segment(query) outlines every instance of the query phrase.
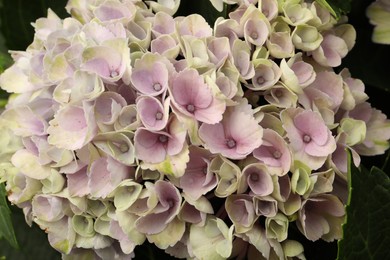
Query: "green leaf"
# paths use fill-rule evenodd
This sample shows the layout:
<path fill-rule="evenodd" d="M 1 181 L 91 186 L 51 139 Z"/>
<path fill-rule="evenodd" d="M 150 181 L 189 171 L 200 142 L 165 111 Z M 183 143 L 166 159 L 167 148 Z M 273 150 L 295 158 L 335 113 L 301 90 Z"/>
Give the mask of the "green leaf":
<path fill-rule="evenodd" d="M 224 9 L 222 12 L 218 12 L 213 6 L 210 1 L 211 0 L 197 0 L 195 5 L 194 0 L 181 0 L 180 6 L 175 16 L 188 16 L 188 15 L 196 13 L 202 15 L 208 23 L 213 29 L 215 21 L 218 17 L 224 17 L 226 18 L 228 13 L 228 9 L 232 6 L 224 4 Z"/>
<path fill-rule="evenodd" d="M 7 68 L 11 65 L 13 61 L 12 60 L 11 56 L 7 53 L 3 52 L 0 51 L 0 74 Z"/>
<path fill-rule="evenodd" d="M 352 0 L 316 0 L 316 2 L 331 12 L 332 15 L 338 19 L 342 16 L 341 15 L 347 14 L 350 10 L 351 8 L 351 4 Z"/>
<path fill-rule="evenodd" d="M 19 250 L 14 249 L 7 243 L 0 241 L 0 256 L 4 256 L 8 259 L 13 260 L 28 260 L 32 259 L 37 260 L 52 260 L 61 259 L 61 254 L 52 248 L 48 242 L 47 234 L 42 230 L 34 223 L 31 228 L 26 224 L 24 215 L 21 209 L 14 207 L 10 207 L 12 214 L 12 220 L 14 227 L 15 233 L 20 246 Z"/>
<path fill-rule="evenodd" d="M 6 191 L 4 185 L 5 184 L 0 184 L 0 238 L 4 238 L 9 242 L 12 247 L 17 248 L 18 248 L 18 242 L 17 242 L 12 223 L 11 218 L 11 212 L 8 206 L 6 199 Z"/>
<path fill-rule="evenodd" d="M 352 260 L 383 259 L 390 259 L 390 250 L 387 249 L 390 244 L 390 178 L 382 171 L 376 167 L 372 167 L 370 172 L 362 166 L 360 170 L 353 165 L 349 155 L 349 162 L 350 168 L 348 172 L 349 176 L 349 200 L 346 207 L 347 213 L 347 217 L 346 222 L 343 226 L 344 237 L 339 242 L 338 260 L 350 259 Z"/>
<path fill-rule="evenodd" d="M 53 11 L 61 17 L 67 16 L 64 8 L 67 0 L 28 0 L 30 1 L 22 0 L 6 0 L 0 2 L 0 29 L 6 41 L 6 46 L 11 50 L 25 50 L 26 48 L 33 40 L 34 30 L 30 23 L 41 17 L 46 17 L 49 6 Z"/>

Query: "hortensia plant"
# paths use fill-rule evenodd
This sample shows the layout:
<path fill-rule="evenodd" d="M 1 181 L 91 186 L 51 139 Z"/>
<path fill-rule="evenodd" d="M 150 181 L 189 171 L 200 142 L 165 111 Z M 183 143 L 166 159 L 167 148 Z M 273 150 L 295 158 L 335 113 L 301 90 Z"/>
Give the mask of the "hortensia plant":
<path fill-rule="evenodd" d="M 62 20 L 50 9 L 46 18 L 39 18 L 33 25 L 35 30 L 34 39 L 25 51 L 10 52 L 15 63 L 0 75 L 0 86 L 11 95 L 0 118 L 1 134 L 0 178 L 5 184 L 8 200 L 23 210 L 28 225 L 35 223 L 46 232 L 50 245 L 62 254 L 63 259 L 132 259 L 137 247 L 149 243 L 177 258 L 201 259 L 306 259 L 302 240 L 331 242 L 342 239 L 351 174 L 351 168 L 359 167 L 362 156 L 382 155 L 389 148 L 390 122 L 382 112 L 370 104 L 362 81 L 353 77 L 347 68 L 340 68 L 342 60 L 355 45 L 356 31 L 343 15 L 325 1 L 275 0 L 212 0 L 211 4 L 222 14 L 210 25 L 201 14 L 175 15 L 181 6 L 179 1 L 101 0 L 70 0 L 65 7 L 70 16 Z M 372 20 L 381 28 L 380 18 Z M 369 13 L 375 13 L 379 2 Z"/>

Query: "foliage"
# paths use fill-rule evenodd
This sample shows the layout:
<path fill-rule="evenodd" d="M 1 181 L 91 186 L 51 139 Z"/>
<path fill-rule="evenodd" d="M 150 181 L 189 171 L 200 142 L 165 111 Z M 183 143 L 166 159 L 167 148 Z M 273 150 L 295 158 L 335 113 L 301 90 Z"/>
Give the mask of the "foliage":
<path fill-rule="evenodd" d="M 349 185 L 350 195 L 347 210 L 348 217 L 346 222 L 343 227 L 344 235 L 343 239 L 339 241 L 338 260 L 351 259 L 390 259 L 390 253 L 388 247 L 390 240 L 390 179 L 383 171 L 376 167 L 372 167 L 369 172 L 364 166 L 359 169 L 352 164 L 349 171 L 350 181 Z"/>

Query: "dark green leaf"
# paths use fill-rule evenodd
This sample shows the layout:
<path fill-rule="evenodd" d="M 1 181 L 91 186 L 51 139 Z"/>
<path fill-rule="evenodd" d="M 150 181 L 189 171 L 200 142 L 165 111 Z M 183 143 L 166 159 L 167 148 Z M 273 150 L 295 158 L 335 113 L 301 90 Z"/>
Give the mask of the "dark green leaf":
<path fill-rule="evenodd" d="M 18 248 L 18 242 L 17 242 L 12 223 L 11 218 L 11 212 L 9 208 L 6 199 L 6 193 L 5 189 L 4 184 L 0 184 L 0 238 L 4 238 L 9 242 L 12 247 L 17 248 Z"/>
<path fill-rule="evenodd" d="M 347 218 L 346 222 L 343 226 L 344 237 L 339 243 L 338 260 L 346 260 L 390 259 L 390 251 L 388 247 L 390 244 L 390 179 L 385 173 L 378 168 L 374 167 L 369 171 L 362 166 L 360 170 L 351 163 L 349 163 L 350 167 L 349 172 L 349 199 L 347 207 Z"/>
<path fill-rule="evenodd" d="M 65 17 L 66 13 L 64 8 L 67 1 L 63 0 L 7 0 L 2 2 L 0 6 L 0 28 L 3 35 L 6 40 L 6 46 L 11 50 L 25 50 L 28 45 L 32 42 L 34 31 L 31 22 L 34 22 L 38 18 L 47 16 L 47 10 L 49 7 L 61 17 Z"/>
<path fill-rule="evenodd" d="M 350 11 L 351 7 L 351 4 L 352 0 L 316 0 L 319 4 L 331 12 L 333 16 L 334 16 L 338 19 L 342 15 L 346 14 Z"/>
<path fill-rule="evenodd" d="M 12 219 L 17 239 L 20 245 L 20 250 L 16 250 L 3 241 L 0 241 L 0 256 L 6 256 L 6 259 L 14 260 L 32 260 L 30 259 L 39 260 L 61 260 L 61 254 L 56 251 L 52 248 L 48 242 L 47 234 L 36 225 L 34 223 L 32 227 L 30 227 L 26 224 L 23 212 L 19 208 L 11 207 Z"/>
<path fill-rule="evenodd" d="M 0 74 L 7 68 L 11 65 L 13 61 L 12 60 L 11 56 L 7 53 L 3 52 L 0 51 Z"/>
<path fill-rule="evenodd" d="M 181 0 L 181 3 L 179 8 L 176 14 L 174 15 L 179 16 L 188 16 L 188 15 L 196 13 L 202 15 L 211 27 L 212 27 L 213 29 L 215 20 L 219 17 L 224 17 L 226 18 L 228 13 L 227 8 L 229 8 L 230 7 L 226 5 L 225 4 L 223 12 L 218 12 L 212 5 L 210 1 L 211 0 L 199 0 L 195 1 L 191 0 Z"/>

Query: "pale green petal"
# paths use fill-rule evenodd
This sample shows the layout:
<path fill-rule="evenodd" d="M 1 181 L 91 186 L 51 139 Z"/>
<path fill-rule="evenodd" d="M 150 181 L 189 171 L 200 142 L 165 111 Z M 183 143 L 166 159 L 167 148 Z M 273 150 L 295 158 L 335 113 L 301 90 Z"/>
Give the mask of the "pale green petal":
<path fill-rule="evenodd" d="M 54 169 L 51 169 L 51 174 L 47 177 L 49 178 L 44 179 L 41 181 L 43 185 L 42 190 L 43 193 L 55 193 L 60 192 L 63 188 L 66 180 L 65 180 L 64 176 Z"/>
<path fill-rule="evenodd" d="M 114 204 L 117 210 L 117 211 L 121 211 L 125 210 L 131 206 L 138 198 L 142 190 L 142 185 L 133 181 L 134 180 L 123 180 L 113 192 L 114 200 Z"/>
<path fill-rule="evenodd" d="M 122 229 L 124 233 L 128 236 L 131 241 L 137 245 L 139 245 L 143 244 L 146 238 L 144 233 L 138 232 L 135 226 L 136 221 L 139 217 L 134 214 L 130 213 L 126 211 L 116 211 L 116 215 L 119 225 Z"/>
<path fill-rule="evenodd" d="M 233 193 L 237 190 L 238 186 L 238 179 L 240 179 L 241 171 L 239 167 L 234 163 L 222 156 L 218 156 L 213 159 L 210 165 L 210 170 L 215 173 L 219 176 L 219 181 L 217 187 L 214 192 L 217 197 L 226 197 Z"/>
<path fill-rule="evenodd" d="M 92 217 L 88 215 L 74 215 L 72 218 L 72 226 L 76 233 L 84 237 L 93 237 L 95 234 L 94 225 L 94 221 Z"/>
<path fill-rule="evenodd" d="M 41 180 L 45 179 L 51 175 L 51 167 L 47 166 L 40 165 L 39 160 L 39 158 L 28 151 L 24 149 L 16 152 L 13 156 L 11 160 L 12 160 L 12 164 L 20 170 L 20 172 L 31 178 L 39 180 Z"/>
<path fill-rule="evenodd" d="M 351 118 L 344 118 L 340 121 L 340 125 L 337 129 L 338 133 L 342 132 L 346 133 L 347 137 L 346 140 L 346 144 L 349 146 L 353 146 L 362 142 L 363 142 L 366 137 L 366 133 L 367 129 L 366 124 L 364 121 Z"/>
<path fill-rule="evenodd" d="M 294 166 L 295 168 L 292 172 L 294 173 L 293 174 L 291 178 L 291 191 L 300 195 L 304 195 L 305 193 L 309 191 L 312 186 L 312 183 L 310 177 L 311 169 L 309 169 L 304 165 L 301 166 L 303 167 L 298 167 Z M 294 165 L 299 164 L 295 160 Z"/>
<path fill-rule="evenodd" d="M 199 259 L 212 259 L 214 260 L 225 259 L 231 254 L 232 250 L 233 226 L 229 229 L 226 225 L 222 220 L 214 217 L 209 217 L 206 222 L 206 226 L 200 227 L 195 225 L 191 225 L 190 232 L 189 240 L 189 244 L 195 257 Z"/>
<path fill-rule="evenodd" d="M 306 259 L 303 254 L 304 250 L 302 244 L 297 241 L 293 240 L 284 240 L 282 244 L 283 251 L 285 256 L 291 258 L 296 257 L 301 260 Z"/>
<path fill-rule="evenodd" d="M 266 218 L 265 224 L 266 230 L 266 234 L 267 238 L 275 239 L 279 242 L 283 241 L 287 238 L 288 232 L 289 220 L 284 214 L 278 213 L 274 217 L 270 218 Z"/>
<path fill-rule="evenodd" d="M 158 171 L 164 174 L 172 176 L 178 178 L 184 175 L 186 167 L 187 162 L 188 164 L 189 158 L 189 151 L 188 146 L 186 143 L 181 151 L 181 152 L 173 156 L 167 155 L 165 160 L 163 162 L 155 164 L 143 162 L 141 164 L 141 168 L 144 169 L 149 169 L 153 171 L 157 170 Z"/>
<path fill-rule="evenodd" d="M 120 132 L 111 132 L 99 134 L 95 137 L 93 142 L 98 148 L 118 161 L 124 164 L 129 166 L 134 164 L 135 158 L 134 146 L 131 140 L 132 140 L 134 134 L 129 131 L 124 131 Z"/>
<path fill-rule="evenodd" d="M 374 30 L 372 38 L 373 42 L 384 44 L 390 44 L 390 25 L 386 24 L 387 25 L 381 24 L 374 28 Z"/>
<path fill-rule="evenodd" d="M 175 245 L 182 237 L 185 231 L 185 222 L 180 220 L 177 217 L 172 220 L 162 232 L 155 234 L 151 235 L 147 235 L 148 241 L 155 244 L 158 248 L 162 249 L 166 249 Z"/>

